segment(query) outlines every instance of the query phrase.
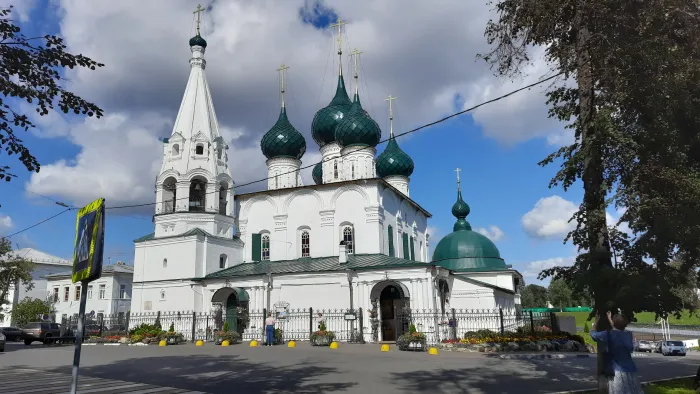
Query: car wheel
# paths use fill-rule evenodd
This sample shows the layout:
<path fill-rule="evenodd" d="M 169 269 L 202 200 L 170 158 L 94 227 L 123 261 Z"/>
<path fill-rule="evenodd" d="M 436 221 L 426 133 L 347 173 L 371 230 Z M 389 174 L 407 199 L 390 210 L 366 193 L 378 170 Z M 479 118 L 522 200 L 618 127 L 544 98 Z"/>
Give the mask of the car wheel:
<path fill-rule="evenodd" d="M 24 340 L 24 344 L 27 346 L 31 345 L 32 341 L 30 340 Z"/>
<path fill-rule="evenodd" d="M 44 344 L 47 345 L 51 344 L 52 342 L 52 341 L 51 337 L 45 337 L 43 341 Z"/>
<path fill-rule="evenodd" d="M 4 352 L 5 348 L 3 347 L 0 348 L 0 353 Z"/>

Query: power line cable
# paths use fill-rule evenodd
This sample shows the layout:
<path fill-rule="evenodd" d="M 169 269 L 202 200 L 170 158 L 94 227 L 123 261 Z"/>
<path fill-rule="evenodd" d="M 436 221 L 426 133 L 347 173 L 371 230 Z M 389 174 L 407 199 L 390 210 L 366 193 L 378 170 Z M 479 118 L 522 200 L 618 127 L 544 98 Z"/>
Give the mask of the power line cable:
<path fill-rule="evenodd" d="M 395 139 L 441 123 L 453 118 L 475 110 L 483 106 L 502 100 L 515 94 L 556 78 L 565 73 L 561 72 L 540 80 L 492 99 L 485 101 L 461 111 L 449 115 L 430 123 L 428 123 L 408 131 L 401 133 L 395 133 Z M 150 203 L 133 204 L 110 207 L 106 207 L 107 210 L 114 209 L 119 209 L 132 208 L 156 205 L 159 202 L 148 202 Z M 237 187 L 243 187 L 269 180 L 271 177 L 264 178 L 230 187 L 224 190 L 231 190 Z M 323 161 L 318 162 L 302 167 L 298 170 L 290 171 L 280 174 L 277 176 L 290 174 L 313 167 Z M 350 153 L 355 153 L 370 148 L 375 148 L 372 146 L 367 146 L 339 156 L 340 157 L 346 156 Z M 220 193 L 221 189 L 216 191 L 203 194 L 203 195 Z M 377 145 L 390 141 L 388 138 L 380 141 Z M 189 199 L 189 197 L 184 197 L 173 200 L 175 201 Z"/>
<path fill-rule="evenodd" d="M 7 239 L 31 229 L 51 220 L 69 211 L 75 209 L 73 208 L 69 208 L 63 211 L 39 222 L 14 233 L 8 235 L 4 237 L 3 238 Z"/>

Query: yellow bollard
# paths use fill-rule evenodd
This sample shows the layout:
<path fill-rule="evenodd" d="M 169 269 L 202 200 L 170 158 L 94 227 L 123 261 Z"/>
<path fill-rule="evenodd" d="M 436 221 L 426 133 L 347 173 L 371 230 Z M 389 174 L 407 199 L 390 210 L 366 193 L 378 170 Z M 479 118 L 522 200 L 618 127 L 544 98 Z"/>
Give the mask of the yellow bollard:
<path fill-rule="evenodd" d="M 251 341 L 249 346 L 252 347 L 256 347 L 258 346 L 258 342 L 255 340 L 253 340 Z"/>
<path fill-rule="evenodd" d="M 159 346 L 161 347 L 165 347 L 167 344 L 168 343 L 164 340 L 160 340 L 162 341 L 159 341 Z"/>
<path fill-rule="evenodd" d="M 287 346 L 290 348 L 295 348 L 296 346 L 296 342 L 294 341 L 289 341 Z"/>
<path fill-rule="evenodd" d="M 338 343 L 334 341 L 330 343 L 330 349 L 337 349 L 338 347 Z"/>
<path fill-rule="evenodd" d="M 230 345 L 230 342 L 228 340 L 224 340 L 223 342 L 222 340 L 221 346 L 226 346 L 226 347 Z"/>
<path fill-rule="evenodd" d="M 381 347 L 381 351 L 384 352 L 389 352 L 390 350 L 390 348 L 388 344 L 383 344 Z"/>
<path fill-rule="evenodd" d="M 204 342 L 201 340 L 197 340 L 196 342 L 196 346 L 200 347 L 204 345 Z"/>
<path fill-rule="evenodd" d="M 438 349 L 434 347 L 430 347 L 428 351 L 429 355 L 438 355 Z"/>

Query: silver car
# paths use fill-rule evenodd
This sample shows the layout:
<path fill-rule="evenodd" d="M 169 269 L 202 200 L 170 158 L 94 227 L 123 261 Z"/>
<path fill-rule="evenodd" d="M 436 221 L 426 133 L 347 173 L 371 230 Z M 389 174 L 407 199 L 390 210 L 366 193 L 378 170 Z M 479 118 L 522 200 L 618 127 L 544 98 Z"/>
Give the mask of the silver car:
<path fill-rule="evenodd" d="M 686 349 L 685 344 L 681 341 L 664 341 L 661 346 L 661 352 L 664 356 L 673 355 L 686 356 Z"/>
<path fill-rule="evenodd" d="M 652 352 L 653 347 L 651 342 L 644 340 L 640 340 L 637 345 L 637 351 L 640 352 Z"/>

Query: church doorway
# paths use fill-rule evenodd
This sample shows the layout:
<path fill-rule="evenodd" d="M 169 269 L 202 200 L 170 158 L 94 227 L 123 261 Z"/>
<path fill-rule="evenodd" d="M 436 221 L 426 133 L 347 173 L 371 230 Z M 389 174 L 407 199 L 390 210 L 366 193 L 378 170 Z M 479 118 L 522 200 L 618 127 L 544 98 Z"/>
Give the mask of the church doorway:
<path fill-rule="evenodd" d="M 217 290 L 212 297 L 212 302 L 222 306 L 222 311 L 224 315 L 224 322 L 228 323 L 228 329 L 242 334 L 244 330 L 248 327 L 249 321 L 248 311 L 249 299 L 247 291 L 241 288 L 227 286 Z M 223 327 L 217 327 L 217 329 L 223 329 Z"/>
<path fill-rule="evenodd" d="M 238 331 L 238 312 L 237 314 L 238 306 L 238 301 L 235 293 L 231 293 L 228 297 L 226 301 L 226 322 L 228 322 L 228 327 L 230 331 Z"/>
<path fill-rule="evenodd" d="M 408 289 L 399 282 L 389 281 L 377 283 L 372 290 L 371 295 L 372 299 L 378 299 L 380 324 L 379 327 L 382 341 L 395 341 L 400 335 L 404 333 L 406 324 L 407 323 L 403 317 L 405 314 L 404 308 L 409 307 L 409 300 Z"/>

